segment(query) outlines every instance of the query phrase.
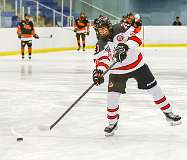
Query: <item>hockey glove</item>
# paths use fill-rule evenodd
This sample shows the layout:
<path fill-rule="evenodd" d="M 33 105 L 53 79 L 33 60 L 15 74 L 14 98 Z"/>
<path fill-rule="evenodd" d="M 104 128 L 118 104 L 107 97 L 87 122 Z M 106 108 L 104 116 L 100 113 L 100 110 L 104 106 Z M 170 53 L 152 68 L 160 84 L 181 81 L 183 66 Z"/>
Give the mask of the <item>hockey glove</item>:
<path fill-rule="evenodd" d="M 94 69 L 93 74 L 93 80 L 96 85 L 99 85 L 103 83 L 104 81 L 104 77 L 102 76 L 103 72 L 102 70 L 98 69 Z"/>
<path fill-rule="evenodd" d="M 35 33 L 33 37 L 36 39 L 39 39 L 39 36 L 36 34 Z"/>
<path fill-rule="evenodd" d="M 18 34 L 18 38 L 21 39 L 21 34 Z"/>
<path fill-rule="evenodd" d="M 75 27 L 73 31 L 76 32 L 79 30 L 76 28 Z"/>
<path fill-rule="evenodd" d="M 129 48 L 126 44 L 122 43 L 119 43 L 115 49 L 115 57 L 117 62 L 122 62 L 125 58 L 126 60 L 127 54 L 127 52 Z"/>
<path fill-rule="evenodd" d="M 89 31 L 85 34 L 88 36 L 89 36 L 90 32 Z"/>

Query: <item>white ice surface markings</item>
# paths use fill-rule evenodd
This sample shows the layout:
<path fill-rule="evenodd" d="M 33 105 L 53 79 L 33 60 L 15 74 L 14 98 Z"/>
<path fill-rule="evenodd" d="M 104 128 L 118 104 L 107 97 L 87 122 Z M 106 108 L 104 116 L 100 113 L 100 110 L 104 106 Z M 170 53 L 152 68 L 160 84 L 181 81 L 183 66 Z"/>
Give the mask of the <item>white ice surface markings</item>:
<path fill-rule="evenodd" d="M 181 126 L 171 127 L 167 124 L 163 116 L 153 103 L 151 97 L 143 91 L 136 89 L 136 83 L 132 79 L 128 83 L 127 94 L 121 97 L 120 106 L 120 115 L 119 129 L 114 137 L 106 138 L 104 136 L 103 130 L 107 122 L 105 115 L 105 111 L 106 83 L 99 87 L 94 87 L 51 132 L 41 132 L 35 128 L 39 124 L 51 124 L 72 104 L 74 100 L 92 84 L 92 74 L 93 64 L 91 51 L 79 54 L 75 52 L 55 53 L 49 54 L 33 55 L 33 60 L 30 62 L 21 62 L 18 56 L 8 57 L 0 57 L 0 128 L 0 160 L 7 160 L 75 160 L 79 159 L 86 160 L 109 160 L 121 160 L 125 159 L 140 160 L 163 160 L 167 159 L 174 160 L 178 159 L 183 160 L 187 160 L 186 150 L 187 152 L 187 129 L 186 125 L 187 119 L 185 115 L 187 114 L 186 104 L 187 88 L 187 48 L 171 48 L 151 49 L 146 48 L 144 52 L 145 59 L 152 70 L 169 100 L 174 107 L 174 111 L 182 116 L 183 123 Z M 16 137 L 11 134 L 11 127 L 24 137 L 24 141 L 20 143 L 16 142 Z"/>

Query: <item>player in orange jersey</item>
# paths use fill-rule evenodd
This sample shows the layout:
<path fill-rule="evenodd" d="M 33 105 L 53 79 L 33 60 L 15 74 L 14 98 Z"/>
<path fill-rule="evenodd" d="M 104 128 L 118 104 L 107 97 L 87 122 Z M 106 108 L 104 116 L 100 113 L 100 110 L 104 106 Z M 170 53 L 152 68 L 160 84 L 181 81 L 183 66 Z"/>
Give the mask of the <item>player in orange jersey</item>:
<path fill-rule="evenodd" d="M 22 59 L 24 59 L 24 51 L 26 44 L 28 47 L 29 60 L 30 58 L 31 60 L 32 50 L 32 37 L 37 38 L 35 39 L 39 39 L 39 37 L 35 32 L 34 25 L 32 21 L 30 20 L 30 16 L 29 14 L 25 14 L 25 19 L 21 21 L 18 25 L 17 32 L 18 38 L 22 39 L 21 40 L 21 51 Z"/>
<path fill-rule="evenodd" d="M 86 16 L 84 12 L 81 12 L 79 17 L 75 20 L 74 27 L 74 32 L 76 32 L 76 36 L 77 40 L 78 48 L 77 50 L 79 51 L 81 47 L 80 40 L 80 36 L 82 40 L 83 51 L 85 51 L 85 45 L 86 47 L 85 43 L 85 39 L 86 35 L 89 35 L 89 22 L 86 18 Z"/>

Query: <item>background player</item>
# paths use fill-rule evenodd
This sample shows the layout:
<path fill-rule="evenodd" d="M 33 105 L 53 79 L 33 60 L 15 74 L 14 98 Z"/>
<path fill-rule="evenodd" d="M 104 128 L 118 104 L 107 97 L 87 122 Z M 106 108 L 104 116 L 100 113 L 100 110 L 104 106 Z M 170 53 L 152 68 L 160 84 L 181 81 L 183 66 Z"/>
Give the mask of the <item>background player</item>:
<path fill-rule="evenodd" d="M 181 124 L 181 116 L 173 114 L 171 105 L 166 99 L 166 97 L 160 88 L 155 78 L 151 72 L 147 64 L 144 62 L 143 57 L 138 48 L 142 43 L 139 37 L 139 33 L 136 33 L 136 29 L 131 21 L 127 21 L 128 24 L 120 23 L 112 26 L 110 20 L 106 17 L 99 17 L 95 23 L 95 27 L 97 28 L 99 35 L 99 39 L 96 45 L 96 51 L 94 60 L 96 67 L 93 72 L 93 80 L 96 85 L 99 85 L 104 82 L 104 78 L 101 75 L 109 66 L 115 59 L 118 62 L 113 68 L 110 72 L 109 79 L 108 87 L 107 106 L 107 116 L 109 124 L 105 129 L 105 135 L 108 136 L 114 135 L 114 133 L 118 126 L 118 122 L 119 116 L 118 112 L 119 106 L 119 101 L 120 95 L 125 93 L 126 83 L 129 78 L 133 78 L 137 81 L 139 89 L 145 90 L 152 95 L 155 103 L 161 110 L 164 114 L 166 116 L 166 120 L 172 125 Z"/>
<path fill-rule="evenodd" d="M 18 25 L 17 32 L 18 38 L 22 39 L 21 40 L 21 51 L 22 59 L 24 59 L 24 53 L 25 47 L 27 44 L 28 48 L 28 51 L 29 59 L 31 59 L 32 51 L 32 37 L 37 38 L 35 39 L 39 39 L 39 37 L 35 32 L 34 25 L 32 21 L 30 20 L 30 16 L 29 14 L 25 14 L 24 17 L 25 19 L 21 21 Z"/>
<path fill-rule="evenodd" d="M 81 12 L 79 17 L 75 20 L 74 26 L 74 30 L 76 33 L 77 42 L 78 46 L 77 50 L 79 51 L 81 47 L 80 40 L 80 36 L 82 40 L 83 51 L 85 51 L 85 46 L 86 46 L 85 42 L 86 44 L 85 39 L 86 35 L 89 35 L 89 25 L 90 25 L 88 20 L 87 20 L 86 16 L 84 12 Z"/>

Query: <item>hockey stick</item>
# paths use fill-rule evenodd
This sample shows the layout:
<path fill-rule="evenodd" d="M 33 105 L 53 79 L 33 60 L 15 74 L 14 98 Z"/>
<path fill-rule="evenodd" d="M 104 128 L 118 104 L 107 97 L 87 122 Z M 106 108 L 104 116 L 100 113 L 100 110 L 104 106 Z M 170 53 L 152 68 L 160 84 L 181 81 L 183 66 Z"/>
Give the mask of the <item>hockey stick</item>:
<path fill-rule="evenodd" d="M 52 34 L 48 36 L 39 36 L 39 38 L 52 38 L 54 36 Z"/>
<path fill-rule="evenodd" d="M 95 83 L 94 83 L 87 89 L 86 90 L 86 91 L 79 96 L 81 97 L 78 97 L 76 101 L 61 115 L 54 123 L 49 126 L 39 126 L 38 128 L 41 130 L 52 130 L 58 123 L 71 109 L 85 96 L 93 87 L 94 85 L 95 87 Z M 103 76 L 117 63 L 116 61 L 112 63 L 109 67 L 102 75 Z"/>
<path fill-rule="evenodd" d="M 62 29 L 69 30 L 73 32 L 74 32 L 74 29 L 73 28 L 65 27 L 61 26 L 60 24 L 56 24 L 56 26 Z"/>

